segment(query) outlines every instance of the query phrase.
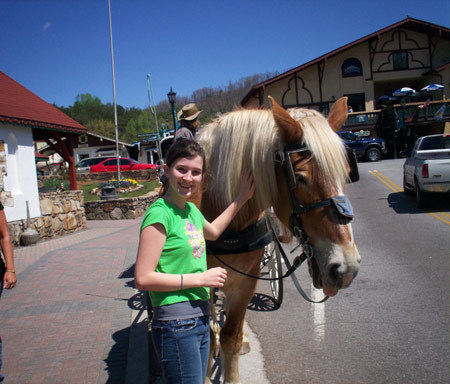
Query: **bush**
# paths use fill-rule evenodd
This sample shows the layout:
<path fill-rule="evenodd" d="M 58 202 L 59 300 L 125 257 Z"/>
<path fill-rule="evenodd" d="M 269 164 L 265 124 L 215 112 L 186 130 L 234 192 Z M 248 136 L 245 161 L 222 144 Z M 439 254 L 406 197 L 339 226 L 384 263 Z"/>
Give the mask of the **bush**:
<path fill-rule="evenodd" d="M 70 182 L 69 180 L 51 179 L 44 179 L 42 182 L 42 187 L 40 188 L 53 188 L 61 190 L 70 190 Z"/>

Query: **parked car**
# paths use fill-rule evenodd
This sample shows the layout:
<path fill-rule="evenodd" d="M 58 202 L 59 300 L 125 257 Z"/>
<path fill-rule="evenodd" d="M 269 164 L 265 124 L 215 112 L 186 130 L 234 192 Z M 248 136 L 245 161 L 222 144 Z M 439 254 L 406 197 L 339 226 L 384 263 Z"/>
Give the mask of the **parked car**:
<path fill-rule="evenodd" d="M 150 164 L 140 163 L 130 158 L 125 158 L 123 157 L 119 159 L 120 171 L 140 170 L 149 169 L 155 169 L 160 167 L 154 164 Z M 95 165 L 90 166 L 90 173 L 99 172 L 117 172 L 117 158 L 108 158 Z"/>
<path fill-rule="evenodd" d="M 81 160 L 75 165 L 76 171 L 76 173 L 89 173 L 90 171 L 90 166 L 95 165 L 106 159 L 111 158 L 109 157 L 104 157 L 106 156 L 100 157 L 101 156 L 97 157 L 87 158 Z"/>
<path fill-rule="evenodd" d="M 381 159 L 382 155 L 386 155 L 387 151 L 385 140 L 381 138 L 366 137 L 362 137 L 358 136 L 352 132 L 340 130 L 338 134 L 348 147 L 352 148 L 355 152 L 356 156 L 360 158 L 363 158 L 368 161 L 377 161 Z"/>
<path fill-rule="evenodd" d="M 409 156 L 406 160 L 403 166 L 403 186 L 405 194 L 410 194 L 415 193 L 416 201 L 419 208 L 426 206 L 428 193 L 450 193 L 450 134 L 439 134 L 420 137 L 416 142 Z"/>

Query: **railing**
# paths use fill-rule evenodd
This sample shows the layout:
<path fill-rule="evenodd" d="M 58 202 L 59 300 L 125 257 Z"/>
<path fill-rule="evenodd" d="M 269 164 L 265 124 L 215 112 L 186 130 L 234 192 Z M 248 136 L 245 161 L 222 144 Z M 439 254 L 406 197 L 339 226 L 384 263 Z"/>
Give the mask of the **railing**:
<path fill-rule="evenodd" d="M 376 111 L 368 112 L 363 112 L 349 113 L 348 117 L 344 125 L 345 126 L 358 126 L 375 125 L 377 121 L 379 112 L 381 112 L 378 110 L 374 110 Z"/>
<path fill-rule="evenodd" d="M 400 103 L 393 106 L 399 118 L 404 114 L 404 120 L 406 123 L 417 122 L 430 122 L 435 121 L 435 114 L 445 103 L 446 105 L 441 121 L 450 121 L 450 100 L 442 100 L 438 101 L 434 101 L 422 108 L 418 108 L 420 104 L 424 106 L 425 102 L 406 103 L 403 107 Z M 369 112 L 359 112 L 349 113 L 348 117 L 343 127 L 355 129 L 359 127 L 363 128 L 376 125 L 381 109 Z"/>

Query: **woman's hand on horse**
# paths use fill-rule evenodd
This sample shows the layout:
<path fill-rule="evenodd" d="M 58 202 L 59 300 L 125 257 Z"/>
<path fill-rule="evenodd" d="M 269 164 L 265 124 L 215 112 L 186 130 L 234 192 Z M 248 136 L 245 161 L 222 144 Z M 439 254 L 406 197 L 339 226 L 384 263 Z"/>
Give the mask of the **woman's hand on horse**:
<path fill-rule="evenodd" d="M 255 185 L 253 177 L 251 170 L 247 168 L 247 169 L 243 170 L 241 174 L 239 196 L 244 202 L 250 199 L 253 195 L 255 191 Z"/>
<path fill-rule="evenodd" d="M 202 273 L 203 283 L 202 285 L 206 287 L 215 288 L 219 288 L 223 287 L 227 277 L 227 270 L 223 268 L 219 267 L 215 267 L 217 268 L 212 268 Z"/>

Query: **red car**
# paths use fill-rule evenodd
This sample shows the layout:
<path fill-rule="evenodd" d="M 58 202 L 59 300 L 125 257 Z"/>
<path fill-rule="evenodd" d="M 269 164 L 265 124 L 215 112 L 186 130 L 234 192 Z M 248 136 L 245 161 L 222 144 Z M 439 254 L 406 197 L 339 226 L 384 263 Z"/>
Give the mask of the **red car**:
<path fill-rule="evenodd" d="M 119 161 L 120 167 L 120 171 L 140 170 L 149 169 L 156 169 L 157 166 L 154 164 L 148 164 L 140 163 L 132 159 L 128 158 L 120 158 Z M 90 173 L 101 172 L 117 172 L 117 158 L 108 158 L 95 165 L 90 166 Z"/>

